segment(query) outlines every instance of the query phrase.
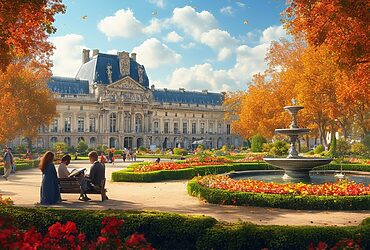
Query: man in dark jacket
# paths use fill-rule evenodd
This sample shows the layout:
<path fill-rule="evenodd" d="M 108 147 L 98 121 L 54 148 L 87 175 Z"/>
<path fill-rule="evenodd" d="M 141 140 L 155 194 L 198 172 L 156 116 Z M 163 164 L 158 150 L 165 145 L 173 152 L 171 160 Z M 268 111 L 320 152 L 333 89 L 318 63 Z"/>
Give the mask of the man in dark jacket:
<path fill-rule="evenodd" d="M 93 164 L 90 169 L 90 174 L 85 176 L 86 177 L 81 180 L 80 186 L 81 184 L 81 195 L 79 199 L 80 200 L 87 201 L 91 199 L 87 197 L 86 192 L 89 190 L 93 190 L 96 188 L 101 188 L 101 183 L 104 178 L 105 180 L 105 166 L 101 163 L 98 160 L 98 155 L 96 151 L 91 151 L 88 155 L 91 164 L 92 163 Z"/>

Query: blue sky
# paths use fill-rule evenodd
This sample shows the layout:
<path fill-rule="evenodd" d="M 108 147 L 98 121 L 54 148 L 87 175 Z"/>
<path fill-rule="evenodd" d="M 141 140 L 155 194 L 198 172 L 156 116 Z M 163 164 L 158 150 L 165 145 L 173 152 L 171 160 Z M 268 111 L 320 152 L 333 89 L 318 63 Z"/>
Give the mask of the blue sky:
<path fill-rule="evenodd" d="M 81 52 L 83 48 L 97 49 L 101 52 L 115 54 L 119 51 L 137 52 L 137 61 L 145 66 L 151 83 L 160 88 L 184 88 L 190 90 L 196 90 L 207 89 L 211 91 L 234 90 L 241 90 L 246 89 L 246 84 L 255 73 L 262 71 L 266 68 L 264 58 L 271 41 L 287 36 L 280 23 L 280 14 L 284 7 L 285 0 L 136 0 L 65 0 L 64 4 L 68 7 L 66 13 L 62 15 L 57 15 L 55 24 L 57 31 L 50 39 L 56 47 L 54 58 L 53 75 L 74 77 L 81 63 Z"/>

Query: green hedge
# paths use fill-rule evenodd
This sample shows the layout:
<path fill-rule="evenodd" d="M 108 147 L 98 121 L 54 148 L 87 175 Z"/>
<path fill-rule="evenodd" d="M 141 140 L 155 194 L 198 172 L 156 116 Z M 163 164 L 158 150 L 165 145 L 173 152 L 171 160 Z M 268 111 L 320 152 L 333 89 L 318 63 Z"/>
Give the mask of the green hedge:
<path fill-rule="evenodd" d="M 16 161 L 15 163 L 16 167 L 16 171 L 24 170 L 38 167 L 39 161 L 40 160 L 22 160 L 20 161 Z M 4 170 L 4 166 L 0 166 L 0 173 L 2 174 Z"/>
<path fill-rule="evenodd" d="M 164 170 L 148 172 L 143 173 L 133 172 L 133 166 L 130 166 L 126 169 L 118 171 L 112 173 L 112 181 L 121 182 L 125 181 L 128 182 L 153 182 L 165 180 L 171 180 L 190 179 L 195 176 L 199 175 L 216 174 L 224 173 L 232 171 L 260 170 L 266 169 L 264 170 L 276 169 L 276 168 L 266 163 L 233 163 L 229 164 L 208 166 L 201 166 L 176 170 Z"/>
<path fill-rule="evenodd" d="M 209 188 L 203 186 L 197 183 L 197 178 L 195 178 L 188 182 L 187 189 L 189 194 L 206 200 L 207 202 L 216 204 L 237 205 L 244 206 L 242 205 L 265 207 L 310 210 L 366 210 L 370 209 L 370 195 L 358 196 L 304 196 L 290 195 L 268 194 L 245 192 L 231 192 L 226 190 Z"/>
<path fill-rule="evenodd" d="M 342 238 L 357 238 L 360 232 L 361 242 L 363 249 L 370 249 L 370 230 L 369 217 L 360 226 L 340 227 L 296 226 L 261 226 L 249 223 L 227 223 L 217 222 L 214 218 L 203 216 L 187 216 L 170 213 L 143 211 L 130 211 L 110 210 L 100 211 L 63 209 L 10 207 L 2 206 L 0 210 L 0 217 L 10 217 L 14 220 L 13 225 L 26 230 L 33 225 L 40 232 L 46 232 L 47 227 L 58 221 L 64 222 L 73 221 L 77 224 L 78 229 L 86 233 L 88 239 L 95 239 L 99 232 L 102 219 L 106 216 L 114 216 L 124 220 L 124 224 L 119 233 L 122 238 L 136 231 L 145 234 L 146 239 L 157 249 L 260 249 L 264 248 L 280 250 L 287 249 L 306 249 L 312 241 L 315 246 L 320 241 L 328 242 L 331 246 Z"/>

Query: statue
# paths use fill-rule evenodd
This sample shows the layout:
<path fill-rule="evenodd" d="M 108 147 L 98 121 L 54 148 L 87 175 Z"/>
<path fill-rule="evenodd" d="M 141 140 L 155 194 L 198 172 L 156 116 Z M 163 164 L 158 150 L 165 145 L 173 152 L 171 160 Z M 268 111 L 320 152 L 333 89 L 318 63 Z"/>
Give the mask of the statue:
<path fill-rule="evenodd" d="M 112 65 L 108 64 L 107 67 L 107 74 L 109 83 L 112 83 Z"/>
<path fill-rule="evenodd" d="M 294 98 L 292 98 L 291 101 L 292 105 L 295 105 L 293 106 L 297 105 L 297 100 Z"/>
<path fill-rule="evenodd" d="M 141 64 L 138 68 L 139 83 L 141 83 L 139 84 L 143 83 L 143 78 L 144 68 Z"/>

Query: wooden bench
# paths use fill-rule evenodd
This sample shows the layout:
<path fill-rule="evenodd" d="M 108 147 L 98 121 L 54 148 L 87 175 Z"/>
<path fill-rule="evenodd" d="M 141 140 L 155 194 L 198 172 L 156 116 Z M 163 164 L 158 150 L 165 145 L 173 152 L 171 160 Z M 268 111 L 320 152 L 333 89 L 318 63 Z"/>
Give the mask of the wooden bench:
<path fill-rule="evenodd" d="M 73 177 L 69 178 L 58 178 L 59 182 L 60 189 L 60 193 L 76 193 L 80 194 L 81 192 L 80 186 L 79 182 L 80 178 L 76 178 Z M 97 188 L 93 190 L 89 190 L 85 193 L 90 194 L 101 194 L 101 200 L 103 201 L 109 198 L 107 196 L 106 194 L 107 190 L 105 189 L 105 185 L 106 179 L 101 180 L 101 188 L 95 187 Z"/>

